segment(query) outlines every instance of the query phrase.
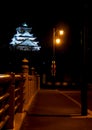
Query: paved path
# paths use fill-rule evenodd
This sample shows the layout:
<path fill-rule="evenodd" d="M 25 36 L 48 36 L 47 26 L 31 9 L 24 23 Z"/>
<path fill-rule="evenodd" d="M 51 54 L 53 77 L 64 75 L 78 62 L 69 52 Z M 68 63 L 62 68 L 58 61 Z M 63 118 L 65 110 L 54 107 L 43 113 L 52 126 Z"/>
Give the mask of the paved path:
<path fill-rule="evenodd" d="M 68 98 L 62 93 L 60 93 L 56 90 L 40 90 L 35 99 L 33 103 L 27 112 L 23 123 L 20 130 L 91 130 L 92 128 L 92 118 L 88 116 L 81 116 L 81 109 L 78 104 L 77 104 Z"/>

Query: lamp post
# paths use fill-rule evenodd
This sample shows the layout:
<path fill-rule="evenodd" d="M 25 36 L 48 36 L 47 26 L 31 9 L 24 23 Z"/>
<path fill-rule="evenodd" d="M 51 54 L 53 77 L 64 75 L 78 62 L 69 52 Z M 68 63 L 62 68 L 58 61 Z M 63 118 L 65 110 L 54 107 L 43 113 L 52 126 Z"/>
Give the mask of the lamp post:
<path fill-rule="evenodd" d="M 56 44 L 60 44 L 61 43 L 61 39 L 60 36 L 64 34 L 64 31 L 62 30 L 60 30 L 53 28 L 53 55 L 51 69 L 52 70 L 51 73 L 52 71 L 53 80 L 55 80 L 56 72 L 56 65 L 55 52 L 55 48 Z"/>
<path fill-rule="evenodd" d="M 55 60 L 55 46 L 56 44 L 60 44 L 61 42 L 60 36 L 64 34 L 64 31 L 62 30 L 56 30 L 54 27 L 53 30 L 53 60 Z M 57 32 L 57 37 L 56 35 Z"/>
<path fill-rule="evenodd" d="M 53 28 L 53 60 L 55 60 L 55 28 Z"/>
<path fill-rule="evenodd" d="M 81 36 L 82 46 L 82 59 L 83 57 L 82 64 L 82 77 L 81 92 L 81 114 L 82 116 L 86 116 L 88 113 L 87 109 L 88 109 L 87 101 L 87 97 L 88 83 L 88 78 L 87 80 L 88 72 L 87 74 L 88 69 L 87 71 L 88 67 L 87 69 L 88 65 L 87 67 L 88 63 L 87 61 L 88 55 L 88 3 L 84 2 L 84 6 L 83 4 L 84 8 L 84 10 L 83 14 L 84 12 L 83 17 L 84 15 L 83 20 L 82 31 L 81 35 L 82 34 Z"/>

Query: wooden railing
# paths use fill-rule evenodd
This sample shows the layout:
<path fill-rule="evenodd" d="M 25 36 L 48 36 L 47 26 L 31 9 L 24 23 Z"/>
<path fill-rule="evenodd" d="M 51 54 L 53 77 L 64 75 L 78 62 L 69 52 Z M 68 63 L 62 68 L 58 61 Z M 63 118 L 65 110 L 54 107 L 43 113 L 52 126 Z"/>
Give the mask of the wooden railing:
<path fill-rule="evenodd" d="M 13 117 L 14 119 L 13 112 L 14 104 L 13 100 L 14 92 L 13 79 L 12 75 L 4 74 L 0 74 L 0 130 L 4 127 L 6 126 L 8 128 L 12 128 L 13 126 Z"/>
<path fill-rule="evenodd" d="M 15 104 L 14 106 L 14 110 L 15 114 L 17 112 L 22 112 L 23 108 L 23 101 L 24 103 L 23 98 L 23 91 L 24 87 L 25 77 L 22 75 L 15 75 L 15 87 L 14 91 L 15 95 L 14 100 Z"/>
<path fill-rule="evenodd" d="M 23 102 L 23 89 L 24 77 L 21 75 L 16 75 L 13 73 L 9 74 L 0 74 L 0 130 L 4 127 L 6 128 L 4 129 L 13 129 L 14 125 L 14 114 L 16 114 L 16 112 L 22 112 Z"/>
<path fill-rule="evenodd" d="M 26 111 L 28 104 L 30 105 L 30 99 L 31 101 L 33 97 L 36 92 L 37 89 L 39 89 L 39 76 L 35 75 L 29 75 L 28 78 L 28 80 L 25 75 L 21 74 L 17 74 L 12 73 L 8 74 L 0 74 L 0 130 L 5 129 L 5 130 L 10 129 L 14 129 L 14 118 L 17 113 L 21 113 L 25 111 Z"/>

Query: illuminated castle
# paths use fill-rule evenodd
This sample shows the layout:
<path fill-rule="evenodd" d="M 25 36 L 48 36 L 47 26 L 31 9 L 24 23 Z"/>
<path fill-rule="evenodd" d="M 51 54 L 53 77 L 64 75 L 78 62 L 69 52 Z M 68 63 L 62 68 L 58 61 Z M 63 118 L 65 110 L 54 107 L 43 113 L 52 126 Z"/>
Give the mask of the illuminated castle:
<path fill-rule="evenodd" d="M 36 41 L 36 37 L 33 37 L 33 34 L 29 32 L 33 31 L 32 30 L 32 28 L 29 28 L 27 24 L 25 23 L 21 26 L 23 27 L 17 27 L 16 30 L 17 32 L 12 39 L 12 41 L 10 43 L 11 46 L 16 47 L 16 49 L 26 51 L 39 51 L 41 47 L 38 45 L 39 43 L 40 42 Z"/>

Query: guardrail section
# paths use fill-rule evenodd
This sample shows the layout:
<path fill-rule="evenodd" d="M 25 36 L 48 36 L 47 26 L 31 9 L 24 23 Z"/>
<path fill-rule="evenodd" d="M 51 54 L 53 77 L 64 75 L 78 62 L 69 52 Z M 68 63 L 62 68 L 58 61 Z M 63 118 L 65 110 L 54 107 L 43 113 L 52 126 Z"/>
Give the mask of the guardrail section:
<path fill-rule="evenodd" d="M 13 128 L 13 122 L 14 114 L 13 116 L 14 108 L 13 110 L 14 106 L 13 98 L 14 94 L 14 87 L 12 81 L 13 83 L 13 79 L 12 75 L 4 74 L 0 74 L 0 130 L 4 127 L 8 128 L 6 129 Z"/>

